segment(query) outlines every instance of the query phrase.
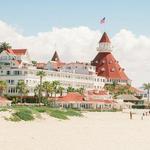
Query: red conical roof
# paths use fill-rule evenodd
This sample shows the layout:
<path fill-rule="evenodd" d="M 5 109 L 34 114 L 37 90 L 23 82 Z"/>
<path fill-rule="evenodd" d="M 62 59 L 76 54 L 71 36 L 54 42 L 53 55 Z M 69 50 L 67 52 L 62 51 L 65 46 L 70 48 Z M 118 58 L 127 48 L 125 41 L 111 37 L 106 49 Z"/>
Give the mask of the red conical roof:
<path fill-rule="evenodd" d="M 119 63 L 116 60 L 111 53 L 107 52 L 103 53 L 98 53 L 98 54 L 95 58 L 92 63 L 92 65 L 96 66 L 96 72 L 97 72 L 99 76 L 103 76 L 107 78 L 108 79 L 114 79 L 125 80 L 129 80 L 125 73 L 124 74 L 124 69 L 120 67 Z"/>
<path fill-rule="evenodd" d="M 100 43 L 105 42 L 110 43 L 109 37 L 108 36 L 106 32 L 104 32 L 99 42 Z"/>
<path fill-rule="evenodd" d="M 52 61 L 60 61 L 59 57 L 57 53 L 57 51 L 55 51 L 53 56 L 51 60 Z"/>
<path fill-rule="evenodd" d="M 99 76 L 103 76 L 107 78 L 108 79 L 112 79 L 125 80 L 129 80 L 125 73 L 124 74 L 124 69 L 120 67 L 119 63 L 118 62 L 111 53 L 112 52 L 99 52 L 92 62 L 91 64 L 95 66 L 96 66 L 96 72 L 97 72 Z M 103 42 L 109 42 L 110 44 L 110 41 L 105 31 L 100 41 L 100 43 Z"/>

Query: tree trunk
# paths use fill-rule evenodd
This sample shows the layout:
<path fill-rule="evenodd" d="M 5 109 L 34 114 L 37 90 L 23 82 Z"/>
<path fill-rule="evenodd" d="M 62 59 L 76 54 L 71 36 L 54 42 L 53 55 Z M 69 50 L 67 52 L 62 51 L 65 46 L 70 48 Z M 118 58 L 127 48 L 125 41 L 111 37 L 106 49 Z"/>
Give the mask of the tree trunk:
<path fill-rule="evenodd" d="M 51 98 L 53 96 L 53 92 L 51 92 Z"/>
<path fill-rule="evenodd" d="M 55 101 L 56 99 L 56 90 L 55 92 Z"/>
<path fill-rule="evenodd" d="M 3 90 L 0 90 L 0 96 L 2 96 L 3 92 Z"/>
<path fill-rule="evenodd" d="M 40 106 L 42 95 L 42 76 L 40 76 L 40 83 L 39 96 L 39 104 Z"/>
<path fill-rule="evenodd" d="M 21 92 L 21 97 L 20 98 L 22 104 L 22 102 L 23 96 Z"/>
<path fill-rule="evenodd" d="M 63 93 L 61 89 L 60 94 L 61 97 Z"/>
<path fill-rule="evenodd" d="M 149 103 L 150 92 L 149 94 L 150 90 L 149 88 L 148 90 L 148 94 L 147 92 L 148 96 L 148 101 Z"/>

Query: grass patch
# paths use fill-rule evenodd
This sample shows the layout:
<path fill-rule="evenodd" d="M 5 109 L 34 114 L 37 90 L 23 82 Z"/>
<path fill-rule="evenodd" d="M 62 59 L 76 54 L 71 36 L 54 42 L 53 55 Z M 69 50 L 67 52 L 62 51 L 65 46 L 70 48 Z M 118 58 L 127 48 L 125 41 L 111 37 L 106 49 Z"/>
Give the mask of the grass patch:
<path fill-rule="evenodd" d="M 65 115 L 70 116 L 75 116 L 79 117 L 83 116 L 80 111 L 71 110 L 67 110 L 63 113 L 65 113 Z"/>
<path fill-rule="evenodd" d="M 45 113 L 47 111 L 45 107 L 33 107 L 34 110 L 40 113 Z"/>
<path fill-rule="evenodd" d="M 12 109 L 14 113 L 12 113 L 12 115 L 9 119 L 9 120 L 17 122 L 15 121 L 22 121 L 20 120 L 29 121 L 36 119 L 34 118 L 39 118 L 40 120 L 41 116 L 41 113 L 45 113 L 52 117 L 64 120 L 70 119 L 68 118 L 72 116 L 76 116 L 78 117 L 82 116 L 81 112 L 79 111 L 74 110 L 70 109 L 64 109 L 50 108 L 46 106 L 38 106 L 40 107 L 36 106 L 12 106 L 11 109 Z"/>
<path fill-rule="evenodd" d="M 12 110 L 14 110 L 14 114 L 13 112 L 12 115 L 9 119 L 9 120 L 17 122 L 18 121 L 24 120 L 25 121 L 30 121 L 35 119 L 34 116 L 34 114 L 30 108 L 26 106 L 14 106 L 13 105 Z"/>
<path fill-rule="evenodd" d="M 65 120 L 68 119 L 67 115 L 65 115 L 63 111 L 57 110 L 53 110 L 48 113 L 50 116 L 51 116 L 56 118 Z"/>
<path fill-rule="evenodd" d="M 0 112 L 3 112 L 8 111 L 8 108 L 4 107 L 2 107 L 1 109 L 0 107 Z"/>
<path fill-rule="evenodd" d="M 32 111 L 31 111 L 27 109 L 20 109 L 20 110 L 12 114 L 12 115 L 15 119 L 18 118 L 18 122 L 20 118 L 20 120 L 29 121 L 34 120 L 34 117 Z"/>
<path fill-rule="evenodd" d="M 81 112 L 73 110 L 67 110 L 69 109 L 64 110 L 52 109 L 51 111 L 50 109 L 49 115 L 56 118 L 65 120 L 70 118 L 67 117 L 74 116 L 81 117 L 82 116 Z"/>

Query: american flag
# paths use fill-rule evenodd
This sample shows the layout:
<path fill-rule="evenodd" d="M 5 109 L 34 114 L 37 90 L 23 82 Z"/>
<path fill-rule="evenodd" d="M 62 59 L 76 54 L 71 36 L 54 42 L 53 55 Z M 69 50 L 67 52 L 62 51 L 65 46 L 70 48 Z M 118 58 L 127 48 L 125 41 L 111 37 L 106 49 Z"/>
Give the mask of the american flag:
<path fill-rule="evenodd" d="M 104 24 L 105 22 L 105 17 L 100 20 L 100 24 Z"/>

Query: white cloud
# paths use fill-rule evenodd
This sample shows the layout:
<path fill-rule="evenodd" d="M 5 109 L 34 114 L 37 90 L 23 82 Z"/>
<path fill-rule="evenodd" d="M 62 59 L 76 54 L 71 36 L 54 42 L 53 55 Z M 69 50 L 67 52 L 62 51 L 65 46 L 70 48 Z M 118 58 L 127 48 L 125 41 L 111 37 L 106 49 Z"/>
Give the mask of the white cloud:
<path fill-rule="evenodd" d="M 0 41 L 5 41 L 10 43 L 13 48 L 28 48 L 30 54 L 33 60 L 44 61 L 48 61 L 52 56 L 56 47 L 57 50 L 60 56 L 63 61 L 90 61 L 94 58 L 97 53 L 96 48 L 98 46 L 98 42 L 101 36 L 100 31 L 96 30 L 92 30 L 87 27 L 82 26 L 74 28 L 52 28 L 52 31 L 39 33 L 35 36 L 24 36 L 16 29 L 10 25 L 9 25 L 2 21 L 0 21 Z M 150 62 L 149 64 L 150 56 L 150 38 L 142 35 L 137 37 L 131 32 L 127 30 L 123 29 L 112 38 L 112 42 L 114 49 L 113 53 L 120 63 L 125 69 L 128 75 L 133 81 L 134 85 L 140 85 L 144 82 L 149 82 L 150 70 Z"/>

